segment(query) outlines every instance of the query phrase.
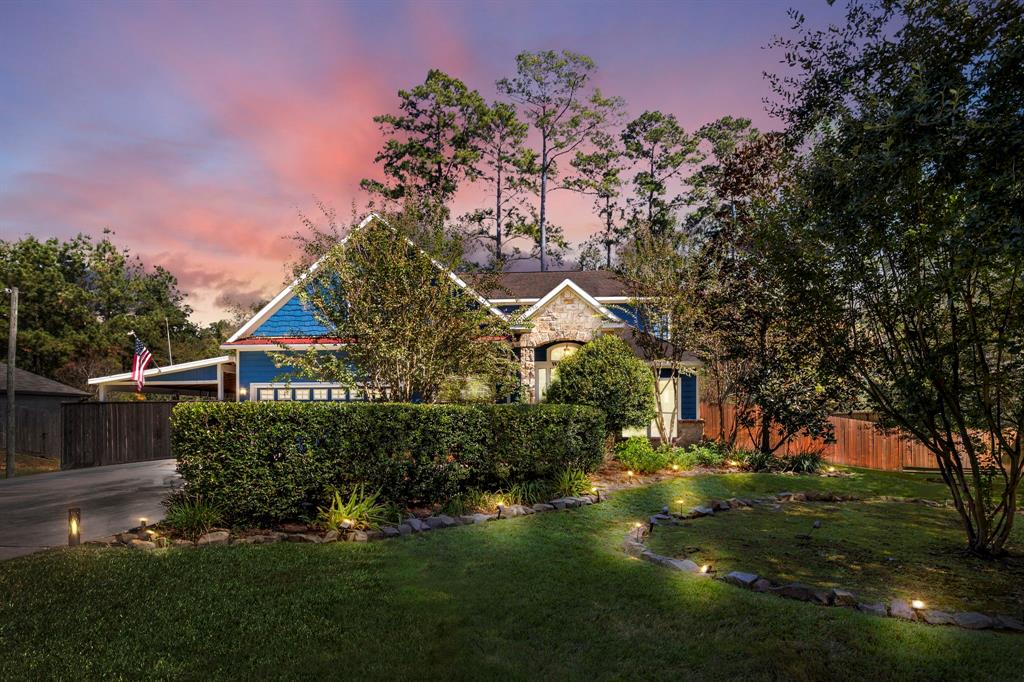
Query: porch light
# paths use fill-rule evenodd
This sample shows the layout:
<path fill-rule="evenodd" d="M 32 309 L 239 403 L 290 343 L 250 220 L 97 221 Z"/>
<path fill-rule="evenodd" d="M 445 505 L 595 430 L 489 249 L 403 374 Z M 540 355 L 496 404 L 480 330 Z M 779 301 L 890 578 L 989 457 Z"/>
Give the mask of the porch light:
<path fill-rule="evenodd" d="M 922 600 L 915 599 L 911 601 L 911 607 L 915 610 L 919 610 L 924 609 L 926 605 Z"/>
<path fill-rule="evenodd" d="M 247 388 L 243 387 L 242 386 L 239 390 L 239 395 L 243 397 L 247 395 Z"/>
<path fill-rule="evenodd" d="M 76 546 L 80 544 L 80 530 L 81 515 L 80 508 L 68 508 L 68 546 Z"/>

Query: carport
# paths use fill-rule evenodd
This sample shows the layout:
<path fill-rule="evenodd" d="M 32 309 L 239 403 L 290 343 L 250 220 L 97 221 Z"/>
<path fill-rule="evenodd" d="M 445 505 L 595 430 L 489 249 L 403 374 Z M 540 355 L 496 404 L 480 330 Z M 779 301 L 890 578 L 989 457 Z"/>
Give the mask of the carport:
<path fill-rule="evenodd" d="M 144 372 L 145 382 L 141 392 L 147 394 L 189 395 L 235 401 L 235 362 L 232 356 L 220 356 L 213 358 L 148 369 Z M 107 401 L 112 392 L 136 392 L 136 386 L 129 372 L 113 375 L 88 379 L 88 385 L 98 387 L 98 400 L 102 402 Z"/>

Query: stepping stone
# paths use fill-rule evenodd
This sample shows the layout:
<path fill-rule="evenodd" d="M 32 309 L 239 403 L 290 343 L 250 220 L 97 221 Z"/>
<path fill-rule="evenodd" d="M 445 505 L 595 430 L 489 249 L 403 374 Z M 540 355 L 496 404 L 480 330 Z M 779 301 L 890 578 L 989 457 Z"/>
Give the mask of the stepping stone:
<path fill-rule="evenodd" d="M 746 589 L 751 589 L 760 577 L 755 574 L 736 571 L 734 571 L 724 576 L 723 581 L 736 586 Z"/>
<path fill-rule="evenodd" d="M 872 615 L 883 617 L 887 617 L 888 613 L 886 606 L 882 603 L 858 603 L 856 607 L 858 611 Z"/>
<path fill-rule="evenodd" d="M 909 603 L 904 600 L 895 599 L 890 602 L 889 612 L 892 617 L 907 620 L 915 620 L 915 614 Z"/>
<path fill-rule="evenodd" d="M 955 624 L 953 616 L 946 612 L 935 610 L 923 610 L 919 612 L 922 620 L 927 623 L 933 625 L 948 625 Z"/>
<path fill-rule="evenodd" d="M 953 619 L 956 625 L 963 628 L 976 630 L 991 628 L 994 624 L 993 619 L 987 615 L 975 612 L 961 612 L 953 615 Z"/>

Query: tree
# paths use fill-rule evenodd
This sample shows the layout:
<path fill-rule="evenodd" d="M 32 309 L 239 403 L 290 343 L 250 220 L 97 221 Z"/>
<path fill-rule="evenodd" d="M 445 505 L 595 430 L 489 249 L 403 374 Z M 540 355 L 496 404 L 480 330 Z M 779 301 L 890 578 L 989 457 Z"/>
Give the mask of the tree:
<path fill-rule="evenodd" d="M 437 401 L 448 382 L 473 380 L 508 392 L 515 384 L 517 364 L 511 350 L 509 322 L 493 313 L 488 305 L 450 276 L 460 259 L 462 247 L 446 244 L 442 229 L 423 224 L 422 200 L 409 196 L 402 210 L 351 230 L 343 243 L 333 212 L 326 212 L 327 226 L 307 236 L 306 253 L 319 256 L 316 271 L 296 284 L 296 294 L 332 336 L 344 340 L 341 353 L 314 349 L 292 357 L 279 352 L 275 358 L 279 365 L 292 364 L 295 377 L 363 386 L 369 398 L 388 402 Z M 428 244 L 428 235 L 435 235 L 436 243 Z"/>
<path fill-rule="evenodd" d="M 800 245 L 801 269 L 788 283 L 818 309 L 823 340 L 890 426 L 898 426 L 931 450 L 962 522 L 970 551 L 980 555 L 1004 554 L 1018 508 L 1024 426 L 1024 241 L 1021 228 L 1024 149 L 1024 50 L 1024 16 L 1017 1 L 853 3 L 848 7 L 846 22 L 823 31 L 808 31 L 797 13 L 795 37 L 779 39 L 794 73 L 774 81 L 778 97 L 776 111 L 787 123 L 791 144 L 806 151 L 786 201 L 791 207 L 789 243 Z"/>
<path fill-rule="evenodd" d="M 518 119 L 514 106 L 499 101 L 488 109 L 482 119 L 479 132 L 479 146 L 482 167 L 478 168 L 479 178 L 488 184 L 494 196 L 492 207 L 475 210 L 463 217 L 464 221 L 475 228 L 470 231 L 470 238 L 485 244 L 490 254 L 490 266 L 500 272 L 507 263 L 525 257 L 539 257 L 538 246 L 523 252 L 516 243 L 523 240 L 533 241 L 529 228 L 529 210 L 524 207 L 526 194 L 536 191 L 533 178 L 536 174 L 535 154 L 524 146 L 529 126 Z"/>
<path fill-rule="evenodd" d="M 409 90 L 399 90 L 400 113 L 375 116 L 374 120 L 388 138 L 375 158 L 375 163 L 382 163 L 384 172 L 390 179 L 388 183 L 365 178 L 360 185 L 365 189 L 395 201 L 415 195 L 437 206 L 447 206 L 463 180 L 473 181 L 481 175 L 476 165 L 481 158 L 480 141 L 480 127 L 487 114 L 486 104 L 477 91 L 469 89 L 463 82 L 436 69 L 431 69 L 424 83 Z"/>
<path fill-rule="evenodd" d="M 689 187 L 685 202 L 690 208 L 685 219 L 688 232 L 694 235 L 713 230 L 721 209 L 715 188 L 721 183 L 722 162 L 735 154 L 739 147 L 745 144 L 756 142 L 762 133 L 752 126 L 750 119 L 725 116 L 701 127 L 697 133 L 701 146 L 706 149 L 705 158 L 696 171 L 688 179 Z"/>
<path fill-rule="evenodd" d="M 590 89 L 591 78 L 596 67 L 589 57 L 567 51 L 544 51 L 535 53 L 523 52 L 516 57 L 517 73 L 515 77 L 502 79 L 497 82 L 498 90 L 523 107 L 525 117 L 539 133 L 540 150 L 537 156 L 539 176 L 539 209 L 537 228 L 539 234 L 540 266 L 542 271 L 547 269 L 548 244 L 547 205 L 548 182 L 556 173 L 558 159 L 576 152 L 594 132 L 603 128 L 622 108 L 622 101 L 616 97 L 605 98 L 597 88 Z"/>
<path fill-rule="evenodd" d="M 642 223 L 633 239 L 624 250 L 620 270 L 631 291 L 631 303 L 638 325 L 632 329 L 633 339 L 643 354 L 652 375 L 654 395 L 657 406 L 656 423 L 662 443 L 671 443 L 672 425 L 665 422 L 664 398 L 660 378 L 663 369 L 669 370 L 672 395 L 680 396 L 680 376 L 693 373 L 692 360 L 703 346 L 709 322 L 705 317 L 706 309 L 701 305 L 703 280 L 700 259 L 701 253 L 685 240 Z"/>
<path fill-rule="evenodd" d="M 621 243 L 624 233 L 624 227 L 621 223 L 625 211 L 620 204 L 622 181 L 621 175 L 628 167 L 624 154 L 614 137 L 602 131 L 597 131 L 591 137 L 594 149 L 589 152 L 578 151 L 571 162 L 575 174 L 565 181 L 565 186 L 569 189 L 594 198 L 594 207 L 603 225 L 602 232 L 594 238 L 604 252 L 604 263 L 606 268 L 612 268 L 612 248 Z"/>
<path fill-rule="evenodd" d="M 557 376 L 548 387 L 545 398 L 547 402 L 589 405 L 602 409 L 605 413 L 609 438 L 617 437 L 624 428 L 638 428 L 646 426 L 655 415 L 653 379 L 645 363 L 637 357 L 620 337 L 605 334 L 596 338 L 559 363 Z"/>
<path fill-rule="evenodd" d="M 665 232 L 673 229 L 676 219 L 675 212 L 683 203 L 683 194 L 670 196 L 670 183 L 679 178 L 688 167 L 703 160 L 698 149 L 699 139 L 686 133 L 673 114 L 667 114 L 657 111 L 647 111 L 627 124 L 621 135 L 625 155 L 637 165 L 638 170 L 633 180 L 636 196 L 633 202 L 634 220 L 643 220 L 651 231 Z"/>

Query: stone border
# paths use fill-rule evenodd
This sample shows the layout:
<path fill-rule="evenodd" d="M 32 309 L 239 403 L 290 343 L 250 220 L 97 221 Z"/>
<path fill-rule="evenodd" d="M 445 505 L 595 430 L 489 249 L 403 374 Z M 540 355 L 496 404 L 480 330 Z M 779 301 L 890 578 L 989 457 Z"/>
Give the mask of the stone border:
<path fill-rule="evenodd" d="M 281 542 L 320 544 L 339 542 L 365 542 L 403 536 L 466 525 L 471 525 L 540 513 L 592 505 L 606 500 L 609 494 L 599 489 L 597 495 L 567 496 L 553 499 L 548 502 L 531 505 L 499 505 L 496 514 L 477 513 L 452 517 L 444 514 L 423 517 L 411 516 L 400 524 L 370 531 L 352 529 L 318 532 L 304 524 L 282 524 L 278 530 L 259 530 L 238 534 L 225 529 L 216 529 L 201 536 L 194 542 L 184 539 L 171 539 L 160 535 L 151 528 L 141 526 L 106 538 L 82 543 L 94 546 L 123 546 L 135 549 L 151 550 L 164 547 L 185 547 L 236 544 L 267 544 Z"/>
<path fill-rule="evenodd" d="M 852 591 L 836 588 L 824 588 L 798 583 L 781 584 L 753 573 L 733 571 L 718 579 L 707 567 L 700 567 L 690 559 L 677 559 L 656 554 L 647 549 L 644 540 L 658 525 L 677 525 L 682 521 L 705 517 L 736 508 L 772 505 L 793 501 L 830 502 L 860 501 L 857 497 L 815 492 L 798 493 L 782 492 L 771 498 L 712 500 L 685 513 L 670 513 L 667 506 L 661 512 L 650 517 L 647 527 L 639 523 L 624 537 L 623 548 L 627 554 L 666 568 L 702 578 L 714 578 L 743 589 L 811 603 L 820 606 L 843 607 L 880 617 L 887 617 L 936 625 L 950 625 L 973 630 L 992 629 L 1024 633 L 1024 623 L 1012 616 L 964 612 L 951 613 L 925 608 L 915 608 L 904 600 L 892 599 L 889 604 L 860 602 Z M 942 507 L 940 503 L 922 499 L 893 498 L 888 496 L 871 499 L 925 504 L 929 506 Z"/>

